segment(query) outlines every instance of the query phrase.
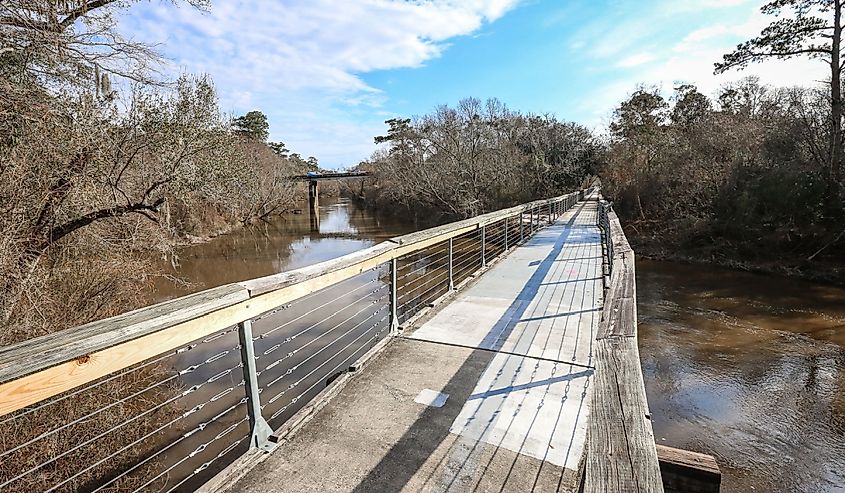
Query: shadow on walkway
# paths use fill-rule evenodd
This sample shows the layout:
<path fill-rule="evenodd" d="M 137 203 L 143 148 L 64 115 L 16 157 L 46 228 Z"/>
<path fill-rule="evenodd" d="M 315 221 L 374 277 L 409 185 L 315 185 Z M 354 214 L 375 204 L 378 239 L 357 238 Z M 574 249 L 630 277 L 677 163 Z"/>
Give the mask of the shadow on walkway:
<path fill-rule="evenodd" d="M 353 491 L 357 493 L 386 492 L 400 491 L 420 469 L 439 446 L 449 435 L 451 425 L 460 412 L 478 382 L 480 376 L 497 353 L 487 350 L 474 350 L 441 390 L 450 396 L 444 408 L 426 408 L 415 422 L 391 448 L 380 461 L 360 482 Z M 526 243 L 538 246 L 554 243 L 551 252 L 541 261 L 532 275 L 501 318 L 496 322 L 482 342 L 480 346 L 500 349 L 511 333 L 517 321 L 521 319 L 530 303 L 525 300 L 534 300 L 572 231 L 577 217 L 588 202 L 581 202 L 573 206 L 571 218 L 565 223 L 563 232 L 555 238 L 544 238 L 541 231 Z M 500 486 L 503 491 L 510 476 L 510 470 Z M 445 490 L 450 488 L 456 478 L 452 478 Z M 453 474 L 462 473 L 463 466 Z"/>

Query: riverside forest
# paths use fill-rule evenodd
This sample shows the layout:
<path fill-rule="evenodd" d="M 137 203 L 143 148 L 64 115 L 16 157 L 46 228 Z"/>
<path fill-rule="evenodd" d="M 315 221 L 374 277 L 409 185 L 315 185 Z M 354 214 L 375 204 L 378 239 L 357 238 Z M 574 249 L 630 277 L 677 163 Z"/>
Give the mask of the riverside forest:
<path fill-rule="evenodd" d="M 577 107 L 549 97 L 547 106 L 513 104 L 503 95 L 479 93 L 455 71 L 425 80 L 471 92 L 412 112 L 401 104 L 348 102 L 351 115 L 378 115 L 382 128 L 311 121 L 316 113 L 339 117 L 315 99 L 260 107 L 238 91 L 260 72 L 215 77 L 220 64 L 235 63 L 236 48 L 172 61 L 172 38 L 144 16 L 157 11 L 215 33 L 214 19 L 249 14 L 218 1 L 7 0 L 0 10 L 0 405 L 18 398 L 3 386 L 66 365 L 85 367 L 92 355 L 161 333 L 194 319 L 264 294 L 305 288 L 250 319 L 228 320 L 221 329 L 141 360 L 94 360 L 107 371 L 0 413 L 0 491 L 197 491 L 254 449 L 319 443 L 298 412 L 310 405 L 320 424 L 322 391 L 347 374 L 365 373 L 417 332 L 404 332 L 449 309 L 450 300 L 521 259 L 519 252 L 564 227 L 550 252 L 569 252 L 567 275 L 580 276 L 584 259 L 599 258 L 585 293 L 612 296 L 614 243 L 620 235 L 636 254 L 632 322 L 649 430 L 656 445 L 701 454 L 718 465 L 722 491 L 845 491 L 845 140 L 843 136 L 843 3 L 838 0 L 739 1 L 758 21 L 753 34 L 719 49 L 718 57 L 693 60 L 712 80 L 687 79 L 685 73 L 628 82 L 599 120 L 566 115 Z M 468 42 L 502 33 L 452 32 L 471 8 L 459 2 L 397 2 L 350 2 L 363 12 L 375 5 L 391 12 L 445 9 L 449 15 L 416 21 L 441 25 L 430 33 L 415 35 L 437 54 L 396 68 L 387 62 L 401 44 L 385 45 L 374 68 L 356 68 L 372 55 L 348 55 L 352 41 L 328 40 L 329 49 L 355 61 L 343 75 L 380 88 L 339 96 L 326 88 L 337 73 L 295 74 L 291 86 L 336 100 L 388 100 L 393 81 L 364 74 L 396 71 L 396 84 Z M 332 483 L 330 491 L 470 491 L 486 489 L 454 478 L 415 482 L 439 451 L 459 427 L 450 420 L 443 435 L 414 427 L 375 453 L 354 452 L 348 456 L 385 455 L 359 484 Z M 350 320 L 363 325 L 337 301 L 362 288 L 384 326 L 373 323 L 373 356 L 363 371 L 356 362 L 311 384 L 308 363 L 321 338 Z M 364 268 L 332 285 L 308 285 L 316 275 L 307 269 L 383 247 L 398 249 L 459 226 L 449 238 Z M 543 456 L 508 447 L 503 437 L 490 457 L 464 456 L 461 465 L 481 463 L 485 474 L 510 471 L 498 491 L 524 491 L 508 484 L 520 456 L 539 463 L 532 489 L 545 492 Z M 307 31 L 318 44 L 317 24 L 344 13 L 327 11 L 306 20 L 297 2 L 279 2 L 278 10 L 306 28 L 273 30 L 279 40 Z M 331 139 L 307 136 L 308 128 L 330 128 L 334 139 L 359 139 L 367 154 L 344 160 L 319 157 Z M 781 68 L 785 60 L 819 68 L 825 77 L 796 85 Z M 507 33 L 507 19 L 551 1 L 477 17 Z M 319 183 L 320 201 L 310 208 L 308 184 L 340 170 L 363 176 Z M 267 60 L 239 51 L 252 64 L 289 65 L 300 59 L 280 48 Z M 48 342 L 72 356 L 36 367 L 33 362 Z M 407 378 L 441 371 L 426 342 L 426 362 L 409 369 Z M 418 470 L 397 487 L 391 467 L 419 460 Z M 507 310 L 516 321 L 528 305 L 529 282 Z M 460 382 L 454 377 L 432 393 L 458 401 Z M 406 391 L 385 380 L 393 400 L 422 403 Z M 562 273 L 533 257 L 518 268 Z M 474 352 L 460 370 L 497 361 Z M 239 420 L 218 420 L 232 395 Z M 410 437 L 427 437 L 405 455 L 395 450 Z M 603 222 L 611 210 L 622 227 L 615 237 Z M 288 390 L 260 386 L 275 371 Z M 555 487 L 565 492 L 569 465 L 555 463 L 562 474 Z M 578 243 L 592 237 L 576 228 L 595 228 L 594 250 Z M 274 92 L 286 81 L 261 81 L 260 90 Z M 239 483 L 226 491 L 261 491 L 255 484 Z M 220 34 L 207 47 L 238 43 Z M 293 271 L 279 286 L 254 288 Z M 221 291 L 251 281 L 248 293 Z M 421 415 L 451 408 L 447 398 Z M 463 274 L 460 258 L 481 261 Z M 389 334 L 399 340 L 380 350 L 379 340 Z M 464 400 L 489 398 L 468 387 Z M 592 305 L 566 311 L 565 315 L 603 309 Z M 145 326 L 136 337 L 123 334 L 135 323 Z M 499 449 L 518 458 L 502 467 Z M 329 469 L 294 474 L 334 477 Z M 244 438 L 227 447 L 223 440 L 243 431 Z M 507 393 L 531 386 L 512 380 Z M 283 347 L 299 337 L 300 350 Z M 588 104 L 603 104 L 583 90 Z"/>

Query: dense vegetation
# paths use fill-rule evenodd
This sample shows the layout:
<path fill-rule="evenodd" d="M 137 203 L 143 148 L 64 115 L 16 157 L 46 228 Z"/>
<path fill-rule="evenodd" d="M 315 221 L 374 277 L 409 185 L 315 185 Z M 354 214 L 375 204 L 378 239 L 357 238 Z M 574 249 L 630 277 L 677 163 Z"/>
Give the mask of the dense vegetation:
<path fill-rule="evenodd" d="M 655 89 L 641 88 L 618 108 L 611 129 L 608 163 L 602 173 L 604 186 L 628 226 L 629 236 L 637 242 L 642 253 L 713 260 L 735 264 L 786 261 L 785 267 L 807 267 L 808 258 L 830 243 L 845 226 L 841 201 L 829 196 L 826 170 L 818 164 L 824 120 L 813 111 L 823 107 L 823 95 L 811 90 L 774 88 L 761 85 L 754 79 L 725 87 L 714 101 L 687 85 L 679 87 L 668 103 Z M 837 249 L 828 247 L 811 260 L 817 262 L 837 256 Z"/>
<path fill-rule="evenodd" d="M 608 161 L 602 173 L 606 193 L 614 200 L 627 225 L 627 231 L 641 253 L 718 262 L 732 265 L 801 274 L 841 282 L 845 257 L 841 243 L 845 234 L 845 201 L 842 178 L 843 160 L 841 74 L 843 67 L 840 51 L 842 5 L 824 0 L 781 0 L 764 5 L 762 11 L 771 14 L 792 13 L 771 23 L 760 36 L 742 44 L 715 66 L 718 72 L 773 58 L 809 56 L 823 60 L 831 69 L 831 79 L 817 88 L 783 88 L 764 85 L 752 77 L 724 87 L 711 99 L 690 85 L 680 85 L 667 102 L 656 88 L 640 87 L 616 109 L 609 131 Z"/>
<path fill-rule="evenodd" d="M 152 277 L 161 274 L 155 264 L 161 256 L 176 261 L 174 247 L 283 211 L 294 201 L 293 185 L 287 177 L 317 164 L 290 153 L 282 143 L 267 144 L 268 126 L 265 116 L 256 110 L 234 120 L 220 112 L 213 84 L 208 77 L 184 75 L 175 81 L 163 80 L 156 72 L 160 60 L 151 47 L 123 39 L 115 29 L 114 17 L 133 2 L 92 0 L 13 0 L 0 3 L 0 346 L 114 315 L 146 303 Z M 69 482 L 58 491 L 90 489 L 113 477 L 107 491 L 133 491 L 147 470 L 157 468 L 157 461 L 137 462 L 161 445 L 155 440 L 162 424 L 183 412 L 172 400 L 180 390 L 176 384 L 159 385 L 173 374 L 165 365 L 153 365 L 109 379 L 103 385 L 38 411 L 33 410 L 4 425 L 0 438 L 13 452 L 0 461 L 0 478 L 9 479 L 43 458 L 49 465 L 6 486 L 4 491 L 44 491 L 66 477 Z M 126 450 L 126 434 L 107 432 L 129 421 L 134 432 L 149 439 Z M 137 463 L 137 476 L 114 476 L 114 468 Z M 55 428 L 55 415 L 73 424 L 59 433 L 41 434 Z M 205 8 L 203 0 L 188 0 L 189 8 Z M 84 418 L 100 408 L 95 420 Z M 98 459 L 119 450 L 111 460 Z M 79 447 L 95 436 L 92 446 Z"/>
<path fill-rule="evenodd" d="M 428 219 L 466 217 L 538 198 L 552 196 L 577 188 L 597 169 L 603 154 L 602 144 L 584 127 L 548 116 L 530 115 L 511 110 L 494 98 L 485 102 L 471 98 L 459 102 L 456 108 L 441 106 L 431 114 L 411 119 L 388 119 L 389 130 L 387 136 L 376 137 L 376 142 L 388 145 L 360 167 L 372 172 L 374 177 L 369 187 L 361 188 L 367 201 L 382 209 L 427 213 Z"/>

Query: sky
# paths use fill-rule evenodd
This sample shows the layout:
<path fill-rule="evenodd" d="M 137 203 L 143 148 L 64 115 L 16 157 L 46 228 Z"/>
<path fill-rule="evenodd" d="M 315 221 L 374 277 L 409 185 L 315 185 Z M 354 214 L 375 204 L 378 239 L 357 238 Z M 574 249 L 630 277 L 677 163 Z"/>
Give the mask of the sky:
<path fill-rule="evenodd" d="M 824 64 L 810 60 L 773 61 L 718 76 L 713 75 L 713 64 L 738 43 L 758 34 L 773 18 L 758 12 L 763 0 L 214 0 L 206 13 L 183 4 L 160 1 L 135 3 L 120 17 L 120 29 L 127 38 L 155 44 L 169 61 L 165 69 L 168 74 L 207 73 L 214 79 L 223 111 L 237 116 L 256 109 L 268 115 L 271 141 L 283 141 L 293 152 L 316 157 L 325 168 L 352 167 L 375 151 L 374 137 L 386 133 L 385 119 L 426 114 L 441 104 L 455 105 L 462 97 L 498 98 L 514 110 L 554 115 L 601 132 L 610 120 L 614 108 L 641 84 L 656 85 L 668 95 L 677 83 L 694 83 L 706 94 L 713 94 L 723 83 L 753 74 L 772 85 L 811 85 L 825 79 Z"/>

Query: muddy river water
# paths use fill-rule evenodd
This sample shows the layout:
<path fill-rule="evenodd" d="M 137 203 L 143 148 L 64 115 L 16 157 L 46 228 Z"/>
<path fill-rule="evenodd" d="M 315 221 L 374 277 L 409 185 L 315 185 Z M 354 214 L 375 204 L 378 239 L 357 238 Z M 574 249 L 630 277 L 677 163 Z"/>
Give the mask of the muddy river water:
<path fill-rule="evenodd" d="M 637 263 L 637 284 L 640 351 L 656 440 L 667 445 L 714 454 L 723 472 L 723 492 L 822 492 L 845 491 L 845 290 L 824 285 L 714 268 L 642 260 Z"/>
<path fill-rule="evenodd" d="M 711 454 L 716 457 L 723 471 L 723 492 L 822 492 L 845 491 L 845 290 L 817 284 L 706 267 L 640 260 L 637 265 L 640 352 L 657 442 Z M 226 283 L 263 276 L 337 257 L 416 229 L 410 222 L 379 217 L 343 199 L 323 202 L 319 225 L 312 224 L 308 215 L 288 215 L 261 226 L 238 231 L 182 250 L 178 269 L 172 271 L 191 283 L 185 287 L 163 280 L 157 286 L 157 299 L 166 299 Z"/>

